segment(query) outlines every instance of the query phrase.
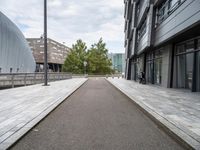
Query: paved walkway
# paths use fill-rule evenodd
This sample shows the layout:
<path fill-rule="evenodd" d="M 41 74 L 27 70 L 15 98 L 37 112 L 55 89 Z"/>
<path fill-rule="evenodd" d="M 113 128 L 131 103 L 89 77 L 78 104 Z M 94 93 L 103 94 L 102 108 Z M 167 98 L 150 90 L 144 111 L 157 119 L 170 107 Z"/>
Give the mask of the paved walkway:
<path fill-rule="evenodd" d="M 15 150 L 90 150 L 179 150 L 183 148 L 164 132 L 150 119 L 140 110 L 137 107 L 132 101 L 102 78 L 91 78 L 79 89 L 71 96 L 52 112 L 32 130 L 10 149 Z"/>
<path fill-rule="evenodd" d="M 157 86 L 145 85 L 139 84 L 133 81 L 128 81 L 123 79 L 109 78 L 108 81 L 110 82 L 124 93 L 149 113 L 155 118 L 161 122 L 161 123 L 172 131 L 187 143 L 191 145 L 194 149 L 200 149 L 200 93 L 191 93 L 190 91 L 186 91 L 175 89 L 170 89 L 164 88 Z"/>
<path fill-rule="evenodd" d="M 72 79 L 54 82 L 50 82 L 50 86 L 42 86 L 41 84 L 30 86 L 17 88 L 13 89 L 3 90 L 0 91 L 0 150 L 5 149 L 11 145 L 29 130 L 42 119 L 51 111 L 57 106 L 67 97 L 71 94 L 87 80 L 83 78 L 81 79 Z"/>

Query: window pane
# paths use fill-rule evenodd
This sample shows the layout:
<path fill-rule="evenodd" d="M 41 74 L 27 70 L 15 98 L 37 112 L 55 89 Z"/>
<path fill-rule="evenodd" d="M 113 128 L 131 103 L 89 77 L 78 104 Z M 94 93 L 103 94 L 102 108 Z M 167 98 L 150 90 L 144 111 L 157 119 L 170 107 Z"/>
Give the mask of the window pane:
<path fill-rule="evenodd" d="M 194 58 L 193 60 L 194 53 L 189 53 L 191 54 L 187 54 L 186 57 L 187 60 L 186 61 L 187 73 L 186 71 L 187 75 L 186 73 L 187 77 L 186 79 L 187 81 L 186 88 L 187 88 L 191 89 L 192 87 L 192 83 L 193 69 L 193 62 Z"/>
<path fill-rule="evenodd" d="M 188 52 L 189 51 L 193 51 L 194 49 L 194 41 L 190 41 L 186 43 L 186 51 Z"/>
<path fill-rule="evenodd" d="M 180 88 L 186 88 L 186 85 L 185 87 L 186 83 L 186 66 L 185 68 L 186 62 L 186 55 L 181 55 L 177 57 L 177 87 Z"/>
<path fill-rule="evenodd" d="M 155 58 L 159 58 L 162 57 L 162 50 L 159 50 L 155 51 Z"/>
<path fill-rule="evenodd" d="M 182 45 L 178 45 L 177 48 L 177 54 L 185 52 L 185 47 L 183 43 Z"/>
<path fill-rule="evenodd" d="M 198 43 L 197 48 L 200 49 L 200 39 L 198 39 Z"/>
<path fill-rule="evenodd" d="M 147 64 L 147 72 L 146 76 L 147 74 L 147 79 L 146 79 L 148 83 L 153 83 L 153 61 L 148 61 Z"/>
<path fill-rule="evenodd" d="M 178 56 L 177 63 L 177 83 L 178 88 L 182 88 L 191 89 L 192 87 L 192 78 L 193 74 L 192 76 L 193 70 L 193 62 L 194 58 L 193 60 L 194 53 L 188 53 L 190 54 L 182 55 Z"/>
<path fill-rule="evenodd" d="M 157 84 L 161 84 L 161 77 L 162 79 L 161 74 L 162 62 L 162 58 L 158 58 L 160 59 L 155 59 L 154 66 L 154 83 Z"/>
<path fill-rule="evenodd" d="M 197 55 L 197 83 L 196 81 L 197 85 L 197 91 L 200 92 L 200 52 L 198 52 Z"/>
<path fill-rule="evenodd" d="M 179 1 L 180 0 L 170 0 L 169 3 L 169 9 L 172 9 L 176 7 L 177 5 L 178 7 Z"/>

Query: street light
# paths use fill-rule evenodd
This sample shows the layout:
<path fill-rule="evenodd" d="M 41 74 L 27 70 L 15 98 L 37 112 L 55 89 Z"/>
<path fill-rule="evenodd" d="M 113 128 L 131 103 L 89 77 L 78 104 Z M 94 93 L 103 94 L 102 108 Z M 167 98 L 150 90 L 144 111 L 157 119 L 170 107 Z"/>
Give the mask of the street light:
<path fill-rule="evenodd" d="M 47 65 L 47 60 L 48 62 L 47 57 L 47 0 L 44 0 L 44 86 L 47 86 L 48 84 L 48 80 Z"/>
<path fill-rule="evenodd" d="M 87 62 L 86 61 L 82 62 L 84 63 L 84 73 L 86 77 L 86 70 Z"/>

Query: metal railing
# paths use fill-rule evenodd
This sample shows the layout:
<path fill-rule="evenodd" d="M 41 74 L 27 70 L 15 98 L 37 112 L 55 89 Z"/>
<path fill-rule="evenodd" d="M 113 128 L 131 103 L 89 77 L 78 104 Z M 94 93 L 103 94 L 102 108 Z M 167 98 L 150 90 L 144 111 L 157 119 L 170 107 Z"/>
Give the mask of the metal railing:
<path fill-rule="evenodd" d="M 35 84 L 44 83 L 44 74 L 43 72 L 41 73 L 9 73 L 11 74 L 4 73 L 0 73 L 0 88 L 8 88 L 12 87 L 13 88 L 17 86 L 22 86 L 31 85 Z M 60 80 L 64 80 L 72 78 L 72 74 L 70 73 L 64 73 L 58 72 L 60 73 L 55 73 L 49 72 L 48 75 L 48 82 L 56 81 Z"/>
<path fill-rule="evenodd" d="M 87 75 L 81 74 L 72 74 L 72 78 L 80 78 L 84 77 L 88 78 L 92 77 L 90 78 L 95 77 L 102 77 L 106 78 L 110 77 L 115 78 L 115 77 L 120 78 L 124 78 L 124 75 L 120 73 L 118 74 L 101 74 L 103 75 L 97 74 L 85 74 Z"/>

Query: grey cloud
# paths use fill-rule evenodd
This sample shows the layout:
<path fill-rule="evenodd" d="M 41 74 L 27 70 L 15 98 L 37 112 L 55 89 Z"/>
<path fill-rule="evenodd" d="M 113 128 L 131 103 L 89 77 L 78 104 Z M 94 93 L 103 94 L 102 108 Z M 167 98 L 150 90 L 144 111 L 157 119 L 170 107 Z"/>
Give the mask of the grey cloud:
<path fill-rule="evenodd" d="M 76 39 L 81 38 L 89 43 L 96 41 L 102 36 L 108 44 L 106 45 L 114 50 L 114 43 L 119 43 L 116 45 L 116 49 L 123 51 L 123 26 L 124 22 L 123 17 L 123 1 L 117 0 L 99 0 L 101 1 L 91 0 L 48 0 L 48 35 L 53 38 L 61 42 L 65 41 L 71 45 Z M 43 0 L 7 0 L 5 1 L 0 1 L 0 9 L 17 24 L 28 37 L 35 36 L 40 36 L 43 31 Z"/>

